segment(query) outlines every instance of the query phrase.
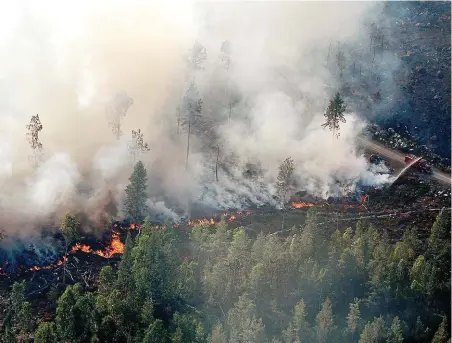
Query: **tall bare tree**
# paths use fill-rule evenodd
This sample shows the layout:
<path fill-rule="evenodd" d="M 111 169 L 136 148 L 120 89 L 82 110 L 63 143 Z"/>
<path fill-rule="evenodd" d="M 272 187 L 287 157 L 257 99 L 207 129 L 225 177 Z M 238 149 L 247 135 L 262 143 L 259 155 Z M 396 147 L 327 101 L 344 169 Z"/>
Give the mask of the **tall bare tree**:
<path fill-rule="evenodd" d="M 188 81 L 190 85 L 195 84 L 195 79 L 196 71 L 204 70 L 204 63 L 207 58 L 207 50 L 202 44 L 197 41 L 195 41 L 187 56 L 186 55 L 185 60 L 187 67 L 187 71 L 186 78 L 190 78 L 192 80 Z M 186 97 L 182 96 L 181 103 L 178 108 L 177 129 L 177 134 L 180 134 L 180 129 L 183 123 L 183 114 L 185 110 L 184 103 L 185 98 Z"/>
<path fill-rule="evenodd" d="M 217 182 L 219 181 L 218 174 L 218 169 L 220 154 L 220 147 L 221 146 L 217 145 L 217 152 L 215 166 L 215 178 Z"/>
<path fill-rule="evenodd" d="M 207 51 L 205 47 L 199 42 L 195 41 L 192 47 L 189 52 L 188 56 L 186 60 L 188 71 L 189 74 L 191 74 L 191 83 L 195 83 L 195 76 L 197 71 L 204 70 L 204 63 L 207 58 Z"/>
<path fill-rule="evenodd" d="M 207 57 L 207 51 L 205 47 L 199 42 L 195 41 L 187 59 L 188 68 L 192 71 L 203 70 L 204 70 L 204 62 L 206 61 Z"/>
<path fill-rule="evenodd" d="M 221 45 L 220 52 L 221 50 L 221 57 L 220 55 L 221 60 L 224 64 L 228 73 L 229 69 L 229 68 L 231 64 L 231 56 L 230 58 L 231 50 L 231 44 L 229 41 L 225 40 Z"/>
<path fill-rule="evenodd" d="M 193 82 L 187 90 L 185 95 L 183 104 L 184 110 L 184 116 L 182 119 L 182 124 L 185 128 L 187 132 L 187 141 L 186 160 L 185 169 L 188 170 L 188 161 L 190 146 L 190 137 L 192 133 L 194 126 L 198 124 L 201 120 L 201 115 L 203 103 L 196 86 Z"/>
<path fill-rule="evenodd" d="M 339 123 L 341 122 L 345 123 L 346 121 L 344 115 L 345 109 L 346 111 L 346 106 L 344 102 L 339 93 L 336 93 L 335 97 L 331 100 L 324 114 L 326 121 L 325 123 L 321 125 L 324 128 L 328 127 L 333 133 L 333 136 L 339 137 L 340 133 L 339 132 Z"/>
<path fill-rule="evenodd" d="M 151 150 L 150 149 L 148 145 L 149 144 L 144 142 L 143 134 L 140 129 L 136 130 L 132 130 L 132 139 L 129 143 L 128 149 L 133 158 L 135 163 L 140 154 L 141 154 Z"/>
<path fill-rule="evenodd" d="M 282 230 L 284 229 L 286 204 L 289 199 L 287 198 L 290 196 L 290 192 L 292 188 L 292 181 L 293 173 L 295 168 L 294 165 L 294 161 L 289 157 L 285 159 L 279 167 L 279 170 L 277 178 L 277 188 L 279 195 L 283 212 L 282 223 Z"/>
<path fill-rule="evenodd" d="M 123 133 L 121 129 L 122 124 L 122 120 L 126 115 L 128 110 L 133 103 L 133 99 L 128 96 L 125 92 L 117 93 L 113 100 L 107 108 L 107 113 L 109 121 L 109 125 L 111 128 L 113 133 L 117 140 L 119 140 Z"/>
<path fill-rule="evenodd" d="M 332 45 L 332 41 L 330 40 L 328 51 L 327 56 L 326 66 L 328 67 L 329 65 L 329 61 Z"/>
<path fill-rule="evenodd" d="M 232 119 L 231 118 L 232 112 L 232 101 L 230 89 L 230 82 L 229 71 L 231 64 L 231 46 L 230 42 L 226 40 L 222 44 L 220 49 L 221 53 L 221 60 L 224 65 L 226 69 L 227 77 L 227 81 L 226 92 L 228 100 L 229 107 L 229 111 L 228 120 Z"/>
<path fill-rule="evenodd" d="M 338 51 L 336 55 L 336 60 L 338 68 L 340 72 L 340 76 L 342 79 L 343 75 L 343 71 L 345 70 L 346 64 L 346 59 L 344 54 L 342 51 Z"/>
<path fill-rule="evenodd" d="M 33 152 L 29 159 L 34 169 L 38 166 L 42 156 L 42 152 L 43 146 L 39 139 L 39 132 L 42 132 L 43 126 L 41 122 L 38 113 L 37 115 L 32 116 L 30 122 L 26 127 L 28 131 L 26 134 L 27 139 L 33 151 Z"/>

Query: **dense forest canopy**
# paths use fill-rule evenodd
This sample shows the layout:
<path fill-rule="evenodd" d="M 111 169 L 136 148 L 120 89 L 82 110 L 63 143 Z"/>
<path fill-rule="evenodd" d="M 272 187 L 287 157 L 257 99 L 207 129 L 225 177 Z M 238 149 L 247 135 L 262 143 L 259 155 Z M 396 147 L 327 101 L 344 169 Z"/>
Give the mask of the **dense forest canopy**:
<path fill-rule="evenodd" d="M 443 210 L 437 217 L 426 241 L 421 241 L 417 227 L 406 228 L 402 239 L 395 242 L 390 240 L 385 230 L 362 222 L 344 230 L 319 228 L 316 210 L 309 210 L 306 221 L 283 236 L 268 234 L 247 234 L 243 227 L 231 231 L 225 221 L 216 225 L 200 224 L 187 231 L 174 229 L 160 230 L 153 228 L 147 218 L 138 237 L 127 236 L 125 252 L 117 269 L 107 265 L 101 270 L 97 292 L 86 292 L 81 284 L 68 285 L 56 303 L 56 311 L 52 321 L 33 322 L 29 303 L 24 300 L 24 284 L 15 283 L 11 291 L 2 331 L 3 342 L 13 342 L 13 336 L 34 337 L 38 343 L 67 342 L 274 342 L 288 343 L 299 342 L 445 342 L 450 336 L 450 211 Z"/>
<path fill-rule="evenodd" d="M 451 192 L 439 191 L 430 178 L 403 174 L 407 179 L 395 177 L 384 163 L 371 166 L 358 142 L 366 128 L 375 124 L 407 136 L 428 150 L 450 157 L 450 2 L 401 2 L 220 3 L 167 5 L 132 0 L 120 2 L 76 2 L 67 8 L 55 0 L 49 10 L 12 4 L 0 16 L 0 55 L 5 58 L 0 67 L 0 124 L 4 131 L 0 138 L 0 252 L 3 260 L 0 277 L 7 276 L 8 258 L 25 246 L 33 257 L 62 257 L 45 268 L 57 281 L 28 294 L 26 281 L 15 282 L 0 299 L 0 342 L 10 342 L 298 343 L 384 343 L 450 343 L 451 297 L 451 209 L 443 207 Z M 282 213 L 282 223 L 233 227 L 227 220 L 190 222 L 195 211 L 247 210 L 253 207 L 265 218 Z M 369 213 L 364 188 L 386 205 L 377 207 L 387 216 L 407 216 L 403 224 L 394 228 L 355 216 L 353 224 L 339 224 L 339 211 L 333 202 Z M 86 266 L 70 250 L 93 253 L 101 259 L 90 284 L 84 274 L 75 282 L 68 263 Z M 319 201 L 307 209 L 290 216 L 290 199 L 301 194 Z M 437 216 L 433 224 L 410 219 L 413 212 Z M 121 223 L 130 223 L 124 243 L 112 226 L 121 231 Z M 47 296 L 46 313 L 33 299 L 38 294 Z M 111 249 L 101 249 L 106 228 L 110 230 Z M 27 266 L 31 284 L 40 269 Z M 87 238 L 101 250 L 76 244 Z M 56 237 L 60 237 L 64 253 L 59 256 Z M 321 217 L 328 211 L 336 225 Z M 42 239 L 45 226 L 53 235 Z M 163 221 L 155 226 L 157 214 Z"/>

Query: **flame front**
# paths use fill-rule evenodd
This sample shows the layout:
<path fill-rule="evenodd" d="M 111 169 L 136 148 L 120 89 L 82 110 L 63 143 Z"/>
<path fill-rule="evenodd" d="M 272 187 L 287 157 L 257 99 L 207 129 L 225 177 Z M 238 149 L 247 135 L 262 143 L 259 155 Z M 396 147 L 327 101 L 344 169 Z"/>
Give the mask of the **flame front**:
<path fill-rule="evenodd" d="M 234 212 L 228 212 L 219 214 L 214 217 L 217 217 L 224 218 L 226 222 L 232 222 L 236 220 L 239 216 L 241 217 L 245 217 L 251 214 L 251 212 L 249 211 L 236 211 Z M 213 218 L 202 218 L 204 219 L 189 220 L 187 225 L 192 226 L 198 224 L 203 224 L 214 225 L 220 221 L 221 220 L 216 220 Z M 176 224 L 172 226 L 177 228 L 180 224 Z"/>
<path fill-rule="evenodd" d="M 68 253 L 72 254 L 78 251 L 90 254 L 94 254 L 106 258 L 110 258 L 116 254 L 123 254 L 125 245 L 121 242 L 118 233 L 114 232 L 109 246 L 105 248 L 105 251 L 99 250 L 94 250 L 88 245 L 76 243 Z M 61 265 L 69 259 L 65 256 L 55 263 L 45 266 L 33 266 L 27 269 L 31 271 L 48 270 L 54 268 Z M 0 268 L 0 276 L 3 271 L 3 268 Z M 8 264 L 6 262 L 5 266 Z"/>
<path fill-rule="evenodd" d="M 109 258 L 116 254 L 123 254 L 124 252 L 125 244 L 120 241 L 119 234 L 117 233 L 113 233 L 112 238 L 110 245 L 106 248 L 104 252 L 103 253 L 100 249 L 95 252 L 96 254 L 105 258 Z"/>
<path fill-rule="evenodd" d="M 300 209 L 298 208 L 310 207 L 315 206 L 311 203 L 303 202 L 292 202 L 292 207 L 295 208 Z"/>
<path fill-rule="evenodd" d="M 63 256 L 63 258 L 58 261 L 54 264 L 52 264 L 45 266 L 33 266 L 28 269 L 29 270 L 31 271 L 46 270 L 52 269 L 56 267 L 61 265 L 68 260 L 67 256 Z"/>
<path fill-rule="evenodd" d="M 89 254 L 94 254 L 106 258 L 110 258 L 117 254 L 123 254 L 124 252 L 125 244 L 121 242 L 119 233 L 115 231 L 118 227 L 118 224 L 114 224 L 112 228 L 112 237 L 109 245 L 103 250 L 94 250 L 91 246 L 80 243 L 76 243 L 69 252 L 69 254 L 73 254 L 79 251 Z M 217 214 L 216 218 L 224 218 L 226 222 L 233 222 L 239 217 L 245 217 L 250 215 L 251 211 L 238 211 L 234 212 Z M 54 264 L 43 266 L 33 266 L 26 269 L 32 271 L 46 270 L 54 268 L 63 264 L 68 259 L 67 255 Z M 213 218 L 203 218 L 205 219 L 189 220 L 187 225 L 192 226 L 198 224 L 203 224 L 214 225 L 220 221 Z M 142 226 L 138 224 L 132 223 L 125 229 L 132 230 L 137 230 Z M 0 268 L 0 275 L 6 275 L 5 268 L 9 263 L 7 261 L 4 266 Z M 166 229 L 166 226 L 156 226 L 155 229 Z M 173 224 L 173 227 L 180 227 L 182 224 Z"/>
<path fill-rule="evenodd" d="M 110 244 L 104 251 L 100 250 L 93 250 L 90 246 L 81 244 L 79 243 L 75 244 L 71 250 L 71 253 L 76 253 L 74 252 L 81 251 L 87 253 L 95 254 L 102 257 L 106 258 L 110 258 L 116 254 L 124 254 L 124 244 L 120 240 L 118 233 L 114 232 L 112 235 L 112 238 Z"/>

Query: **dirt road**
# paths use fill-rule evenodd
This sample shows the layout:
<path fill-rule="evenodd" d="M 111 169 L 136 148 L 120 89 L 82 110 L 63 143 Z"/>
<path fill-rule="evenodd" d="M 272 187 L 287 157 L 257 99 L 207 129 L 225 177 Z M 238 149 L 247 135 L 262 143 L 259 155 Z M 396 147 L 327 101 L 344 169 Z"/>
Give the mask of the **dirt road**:
<path fill-rule="evenodd" d="M 358 138 L 358 142 L 365 148 L 373 152 L 383 156 L 395 162 L 399 162 L 400 164 L 405 165 L 404 160 L 405 155 L 402 153 L 388 148 L 378 143 L 371 141 L 369 141 L 363 138 Z M 451 176 L 447 174 L 442 172 L 435 168 L 432 168 L 433 170 L 431 177 L 442 183 L 446 185 L 451 185 Z"/>

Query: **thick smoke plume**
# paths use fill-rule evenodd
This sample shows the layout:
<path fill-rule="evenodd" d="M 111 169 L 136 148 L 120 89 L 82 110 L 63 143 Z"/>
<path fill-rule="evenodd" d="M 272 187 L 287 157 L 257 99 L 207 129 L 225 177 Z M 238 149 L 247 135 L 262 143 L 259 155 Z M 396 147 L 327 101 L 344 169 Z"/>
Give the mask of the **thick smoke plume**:
<path fill-rule="evenodd" d="M 42 225 L 56 225 L 66 211 L 85 214 L 88 223 L 98 224 L 116 215 L 120 217 L 123 191 L 133 167 L 128 148 L 132 129 L 141 129 L 152 150 L 140 156 L 149 171 L 149 210 L 175 218 L 189 211 L 194 202 L 217 209 L 247 206 L 251 204 L 276 204 L 274 185 L 280 162 L 290 155 L 296 161 L 296 186 L 322 197 L 337 192 L 337 181 L 352 183 L 360 179 L 368 183 L 384 183 L 388 177 L 374 175 L 355 146 L 355 138 L 364 126 L 357 113 L 348 113 L 339 139 L 333 139 L 331 132 L 322 129 L 323 113 L 331 97 L 339 87 L 339 75 L 326 65 L 331 43 L 358 46 L 368 40 L 364 25 L 371 15 L 379 10 L 378 4 L 368 2 L 244 3 L 212 3 L 123 1 L 113 1 L 80 1 L 73 3 L 57 1 L 5 3 L 0 15 L 0 128 L 0 156 L 2 160 L 0 171 L 0 227 L 9 234 L 28 234 Z M 177 113 L 189 78 L 193 78 L 204 102 L 201 114 L 206 125 L 192 132 L 187 171 L 185 167 L 187 131 L 177 132 Z M 43 145 L 43 161 L 37 169 L 31 169 L 28 157 L 32 152 L 25 136 L 30 117 L 38 113 L 44 127 L 39 137 Z M 122 136 L 117 140 L 110 125 L 112 101 L 117 94 L 127 94 L 133 101 L 121 121 Z M 205 46 L 208 55 L 202 70 L 191 73 L 184 60 L 195 39 Z M 227 72 L 221 61 L 221 43 L 226 40 L 230 42 L 230 67 Z M 260 169 L 255 178 L 245 178 L 242 173 L 250 163 Z M 215 167 L 217 158 L 219 162 L 216 182 Z M 230 98 L 236 99 L 229 111 Z"/>

